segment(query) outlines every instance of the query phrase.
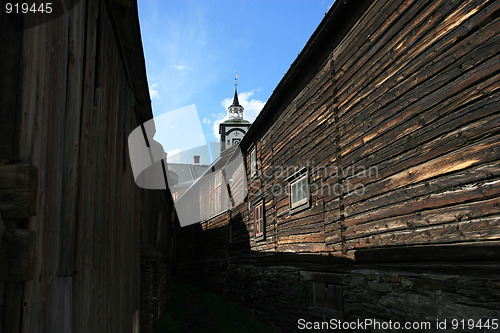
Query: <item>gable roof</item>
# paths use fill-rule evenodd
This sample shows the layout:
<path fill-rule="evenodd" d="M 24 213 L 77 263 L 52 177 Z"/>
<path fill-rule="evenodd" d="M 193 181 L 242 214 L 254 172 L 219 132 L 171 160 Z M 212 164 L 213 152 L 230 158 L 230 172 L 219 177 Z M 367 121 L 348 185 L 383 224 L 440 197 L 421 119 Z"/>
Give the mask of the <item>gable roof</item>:
<path fill-rule="evenodd" d="M 203 173 L 209 168 L 209 165 L 181 164 L 183 163 L 168 163 L 168 169 L 173 172 L 178 176 L 178 186 L 187 185 L 191 184 L 204 174 Z"/>

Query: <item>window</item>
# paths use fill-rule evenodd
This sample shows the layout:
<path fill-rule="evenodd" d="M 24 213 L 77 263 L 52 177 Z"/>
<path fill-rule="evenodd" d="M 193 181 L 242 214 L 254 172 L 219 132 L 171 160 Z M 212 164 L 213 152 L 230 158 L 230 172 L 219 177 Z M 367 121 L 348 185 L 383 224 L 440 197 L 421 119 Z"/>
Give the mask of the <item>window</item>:
<path fill-rule="evenodd" d="M 309 198 L 309 194 L 308 173 L 306 168 L 304 168 L 289 178 L 290 184 L 289 188 L 290 192 L 290 212 L 292 213 L 308 208 L 310 204 Z"/>
<path fill-rule="evenodd" d="M 257 160 L 256 153 L 256 149 L 255 147 L 251 150 L 250 157 L 250 176 L 253 177 L 257 172 Z"/>
<path fill-rule="evenodd" d="M 265 237 L 265 230 L 264 209 L 264 202 L 262 199 L 254 208 L 254 226 L 255 236 L 256 240 L 263 240 Z"/>
<path fill-rule="evenodd" d="M 215 177 L 215 188 L 217 188 L 221 186 L 222 182 L 222 172 L 218 172 Z"/>

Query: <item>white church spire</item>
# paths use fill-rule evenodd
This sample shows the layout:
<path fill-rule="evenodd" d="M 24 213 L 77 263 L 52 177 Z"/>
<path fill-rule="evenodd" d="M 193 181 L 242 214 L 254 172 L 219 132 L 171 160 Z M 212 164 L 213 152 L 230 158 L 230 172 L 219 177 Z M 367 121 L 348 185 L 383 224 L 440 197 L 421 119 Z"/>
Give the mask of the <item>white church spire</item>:
<path fill-rule="evenodd" d="M 238 98 L 237 87 L 237 79 L 239 75 L 236 75 L 235 80 L 235 84 L 233 101 L 232 105 L 228 107 L 228 111 L 229 119 L 223 122 L 219 126 L 220 142 L 221 152 L 232 146 L 239 144 L 243 137 L 246 133 L 251 124 L 251 123 L 243 119 L 243 113 L 244 107 L 240 105 Z"/>
<path fill-rule="evenodd" d="M 235 87 L 233 101 L 232 105 L 228 107 L 229 115 L 229 119 L 243 119 L 243 112 L 244 108 L 239 103 L 237 91 L 237 79 L 239 75 L 236 75 L 235 80 Z"/>

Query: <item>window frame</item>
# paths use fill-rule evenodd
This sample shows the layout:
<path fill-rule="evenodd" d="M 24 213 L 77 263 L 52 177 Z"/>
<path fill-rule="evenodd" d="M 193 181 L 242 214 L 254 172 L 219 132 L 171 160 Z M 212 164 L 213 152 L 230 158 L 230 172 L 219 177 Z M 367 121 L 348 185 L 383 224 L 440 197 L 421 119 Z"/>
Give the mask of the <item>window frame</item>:
<path fill-rule="evenodd" d="M 309 180 L 309 174 L 308 169 L 305 167 L 299 170 L 286 180 L 290 183 L 288 184 L 289 196 L 289 202 L 290 214 L 296 213 L 306 209 L 310 208 L 311 202 Z M 301 181 L 305 181 L 305 197 L 302 199 L 295 202 L 292 201 L 293 195 L 293 187 L 298 185 Z"/>
<path fill-rule="evenodd" d="M 253 212 L 254 232 L 254 236 L 256 241 L 260 241 L 265 240 L 266 234 L 265 212 L 265 199 L 261 199 L 255 203 L 253 206 Z M 257 231 L 257 227 L 258 223 L 260 224 L 259 233 Z M 257 219 L 257 210 L 259 213 L 259 219 Z"/>
<path fill-rule="evenodd" d="M 256 176 L 257 174 L 257 148 L 255 144 L 250 150 L 250 178 L 252 178 Z"/>
<path fill-rule="evenodd" d="M 222 186 L 222 171 L 218 171 L 215 175 L 215 189 L 217 189 Z"/>

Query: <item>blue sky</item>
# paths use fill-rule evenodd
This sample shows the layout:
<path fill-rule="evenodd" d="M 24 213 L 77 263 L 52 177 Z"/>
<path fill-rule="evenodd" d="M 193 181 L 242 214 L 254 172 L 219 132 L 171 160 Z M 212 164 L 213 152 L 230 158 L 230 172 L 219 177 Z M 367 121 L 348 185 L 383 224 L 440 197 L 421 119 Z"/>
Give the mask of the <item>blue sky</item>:
<path fill-rule="evenodd" d="M 207 141 L 218 141 L 217 125 L 227 114 L 226 107 L 231 104 L 234 88 L 235 71 L 239 72 L 238 87 L 240 103 L 245 107 L 244 118 L 253 121 L 332 4 L 333 0 L 150 0 L 138 0 L 139 16 L 153 111 L 155 117 L 178 108 L 195 105 Z M 182 130 L 178 125 L 177 130 Z"/>

